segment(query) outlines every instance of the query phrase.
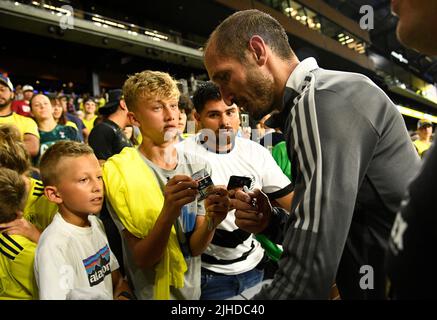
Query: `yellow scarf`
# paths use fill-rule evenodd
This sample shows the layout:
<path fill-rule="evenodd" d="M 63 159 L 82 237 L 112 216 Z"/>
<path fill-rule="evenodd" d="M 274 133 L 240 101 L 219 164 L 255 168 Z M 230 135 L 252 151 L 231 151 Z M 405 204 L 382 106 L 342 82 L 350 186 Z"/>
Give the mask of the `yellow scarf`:
<path fill-rule="evenodd" d="M 113 156 L 106 161 L 103 167 L 103 174 L 106 195 L 119 218 L 127 230 L 135 236 L 139 238 L 146 237 L 154 225 L 163 207 L 164 199 L 162 192 L 154 174 L 138 153 L 137 149 L 130 147 L 125 147 L 121 153 Z M 181 289 L 184 285 L 184 274 L 187 270 L 187 266 L 178 243 L 175 227 L 173 225 L 168 243 L 162 258 L 155 268 L 155 284 L 154 299 L 166 300 L 170 299 L 170 286 Z"/>

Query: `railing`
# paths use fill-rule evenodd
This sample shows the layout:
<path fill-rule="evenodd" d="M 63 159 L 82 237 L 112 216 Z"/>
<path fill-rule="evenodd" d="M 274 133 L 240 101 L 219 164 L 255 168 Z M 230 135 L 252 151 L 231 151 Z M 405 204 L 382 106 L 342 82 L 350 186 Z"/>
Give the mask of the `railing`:
<path fill-rule="evenodd" d="M 27 1 L 23 0 L 19 1 L 14 1 L 8 0 L 16 5 L 24 4 L 33 6 L 51 12 L 51 13 L 60 17 L 65 16 L 72 16 L 76 18 L 87 20 L 93 22 L 97 27 L 106 28 L 115 28 L 124 30 L 129 34 L 134 36 L 143 35 L 155 41 L 167 41 L 201 51 L 203 50 L 203 45 L 183 38 L 177 35 L 171 34 L 158 30 L 148 28 L 124 21 L 122 21 L 112 18 L 107 17 L 94 13 L 87 12 L 79 9 L 74 8 L 62 1 L 46 1 L 42 0 L 36 1 Z"/>

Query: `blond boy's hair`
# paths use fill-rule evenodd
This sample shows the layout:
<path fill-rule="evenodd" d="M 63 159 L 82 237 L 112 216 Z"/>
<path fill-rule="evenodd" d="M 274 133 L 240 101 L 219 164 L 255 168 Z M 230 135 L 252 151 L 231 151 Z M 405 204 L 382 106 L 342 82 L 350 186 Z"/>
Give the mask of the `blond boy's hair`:
<path fill-rule="evenodd" d="M 25 174 L 29 171 L 31 166 L 29 154 L 21 141 L 21 137 L 20 133 L 16 127 L 12 125 L 0 125 L 0 167 L 8 168 L 15 171 L 19 174 Z"/>
<path fill-rule="evenodd" d="M 123 95 L 128 109 L 134 112 L 138 107 L 138 100 L 141 98 L 149 98 L 154 97 L 170 99 L 171 98 L 178 100 L 180 95 L 176 80 L 169 75 L 168 73 L 156 71 L 145 70 L 139 73 L 136 73 L 128 77 L 123 86 Z"/>
<path fill-rule="evenodd" d="M 62 162 L 63 158 L 73 157 L 74 158 L 79 157 L 85 155 L 94 154 L 93 149 L 84 143 L 73 141 L 66 140 L 62 140 L 49 147 L 42 157 L 40 162 L 40 166 L 41 178 L 45 186 L 53 185 L 57 183 L 58 177 L 62 175 L 62 172 L 59 171 L 59 164 Z"/>
<path fill-rule="evenodd" d="M 23 178 L 20 174 L 13 170 L 7 168 L 1 167 L 0 170 L 0 223 L 6 223 L 15 220 L 17 217 L 17 211 L 23 211 L 26 203 L 27 195 L 26 184 Z"/>

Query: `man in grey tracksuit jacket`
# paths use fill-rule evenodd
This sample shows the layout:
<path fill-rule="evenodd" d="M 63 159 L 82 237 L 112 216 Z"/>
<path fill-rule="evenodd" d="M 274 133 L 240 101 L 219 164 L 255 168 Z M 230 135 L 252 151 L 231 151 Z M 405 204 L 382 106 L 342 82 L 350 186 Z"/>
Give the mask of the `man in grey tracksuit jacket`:
<path fill-rule="evenodd" d="M 257 191 L 246 193 L 237 190 L 233 203 L 237 226 L 248 232 L 263 233 L 282 244 L 284 251 L 272 283 L 261 290 L 254 298 L 273 299 L 328 299 L 332 283 L 337 283 L 342 299 L 361 299 L 384 298 L 386 286 L 384 266 L 385 254 L 392 224 L 409 181 L 414 177 L 421 162 L 412 145 L 402 117 L 395 106 L 380 88 L 363 75 L 321 69 L 312 57 L 300 62 L 290 46 L 287 34 L 278 21 L 266 13 L 254 9 L 238 11 L 223 21 L 212 33 L 205 47 L 205 65 L 212 80 L 219 86 L 223 100 L 229 105 L 236 103 L 258 119 L 274 111 L 279 112 L 274 118 L 281 121 L 269 127 L 281 128 L 285 135 L 294 181 L 294 196 L 289 216 L 276 208 L 272 210 L 265 195 Z"/>
<path fill-rule="evenodd" d="M 385 288 L 384 257 L 393 221 L 407 186 L 418 170 L 419 160 L 410 141 L 402 116 L 384 92 L 364 75 L 320 69 L 313 58 L 308 58 L 300 63 L 288 79 L 283 112 L 274 119 L 287 119 L 281 123 L 276 123 L 274 127 L 281 126 L 286 136 L 288 151 L 296 179 L 291 215 L 288 219 L 276 209 L 271 224 L 265 233 L 276 234 L 276 240 L 283 240 L 284 251 L 279 272 L 270 286 L 261 291 L 257 298 L 271 299 L 294 298 L 326 298 L 332 283 L 336 282 L 343 299 L 385 298 Z M 279 226 L 284 228 L 284 232 L 277 232 Z"/>

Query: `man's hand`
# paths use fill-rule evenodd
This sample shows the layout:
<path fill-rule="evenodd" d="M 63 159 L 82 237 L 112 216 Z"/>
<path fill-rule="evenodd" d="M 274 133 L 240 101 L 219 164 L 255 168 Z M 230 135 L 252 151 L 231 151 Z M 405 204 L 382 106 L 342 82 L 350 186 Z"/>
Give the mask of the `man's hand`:
<path fill-rule="evenodd" d="M 189 176 L 181 175 L 177 175 L 170 179 L 164 189 L 164 206 L 162 212 L 164 212 L 168 215 L 170 219 L 176 220 L 179 216 L 181 212 L 181 208 L 185 205 L 195 200 L 198 192 L 198 183 Z"/>
<path fill-rule="evenodd" d="M 215 186 L 208 189 L 208 194 L 205 200 L 205 206 L 206 214 L 212 223 L 210 229 L 214 228 L 218 225 L 225 219 L 227 214 L 230 209 L 230 200 L 228 196 L 228 192 L 225 187 L 219 186 Z"/>
<path fill-rule="evenodd" d="M 236 209 L 235 216 L 236 217 L 235 222 L 238 227 L 243 230 L 252 233 L 261 233 L 269 224 L 272 212 L 272 207 L 268 198 L 263 192 L 256 188 L 255 190 L 247 193 L 240 190 L 235 191 L 232 195 L 234 197 L 231 201 L 231 206 Z"/>
<path fill-rule="evenodd" d="M 38 243 L 40 235 L 41 235 L 41 231 L 36 228 L 33 224 L 23 218 L 21 218 L 10 222 L 2 224 L 0 224 L 0 228 L 1 232 L 5 232 L 9 235 L 19 235 L 23 236 L 36 243 Z"/>

